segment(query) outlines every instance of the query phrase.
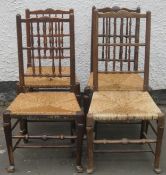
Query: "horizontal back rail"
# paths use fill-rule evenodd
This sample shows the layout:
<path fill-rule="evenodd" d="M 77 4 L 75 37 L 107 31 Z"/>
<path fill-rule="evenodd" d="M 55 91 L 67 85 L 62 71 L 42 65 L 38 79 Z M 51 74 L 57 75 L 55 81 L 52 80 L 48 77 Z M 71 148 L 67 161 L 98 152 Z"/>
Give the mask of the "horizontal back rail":
<path fill-rule="evenodd" d="M 22 22 L 26 23 L 27 21 L 32 22 L 37 22 L 35 23 L 40 22 L 68 22 L 71 20 L 62 18 L 55 18 L 57 17 L 52 18 L 44 16 L 44 17 L 35 18 L 21 19 L 21 23 Z"/>
<path fill-rule="evenodd" d="M 98 13 L 98 17 L 103 18 L 110 17 L 119 18 L 123 18 L 121 17 L 126 18 L 146 18 L 146 14 L 142 14 L 134 12 L 129 12 L 125 10 L 122 10 L 118 12 L 108 12 L 104 13 L 100 12 Z"/>
<path fill-rule="evenodd" d="M 29 12 L 29 14 L 35 14 L 33 15 L 40 14 L 70 14 L 71 12 L 71 10 L 67 11 L 63 10 L 56 10 L 49 8 L 50 9 L 40 10 L 35 10 L 31 11 L 28 9 L 27 9 Z"/>

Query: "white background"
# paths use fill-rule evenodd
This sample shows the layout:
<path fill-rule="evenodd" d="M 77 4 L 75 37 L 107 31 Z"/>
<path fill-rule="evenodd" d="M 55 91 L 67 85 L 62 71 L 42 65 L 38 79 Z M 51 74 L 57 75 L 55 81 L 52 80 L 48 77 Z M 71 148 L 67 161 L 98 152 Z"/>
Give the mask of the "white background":
<path fill-rule="evenodd" d="M 85 87 L 89 73 L 90 59 L 91 20 L 91 11 L 93 4 L 98 8 L 109 6 L 117 6 L 131 8 L 141 7 L 141 11 L 146 12 L 144 11 L 150 10 L 152 13 L 152 26 L 151 49 L 150 72 L 150 86 L 154 89 L 166 89 L 166 0 L 101 0 L 49 0 L 0 0 L 0 81 L 9 81 L 18 80 L 18 73 L 17 50 L 16 30 L 15 17 L 18 12 L 24 17 L 24 9 L 29 8 L 30 10 L 51 8 L 56 9 L 66 9 L 73 8 L 75 11 L 75 30 L 76 38 L 75 42 L 76 48 L 76 67 L 77 75 L 81 81 L 81 85 L 82 89 Z"/>

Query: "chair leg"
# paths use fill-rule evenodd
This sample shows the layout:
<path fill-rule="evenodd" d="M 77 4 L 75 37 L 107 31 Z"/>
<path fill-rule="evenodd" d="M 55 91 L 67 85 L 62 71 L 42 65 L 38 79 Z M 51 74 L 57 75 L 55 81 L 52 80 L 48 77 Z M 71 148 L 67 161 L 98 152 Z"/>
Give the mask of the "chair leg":
<path fill-rule="evenodd" d="M 88 101 L 90 101 L 89 96 L 85 95 L 83 97 L 83 103 L 84 109 L 84 113 L 87 114 L 89 109 L 90 102 Z"/>
<path fill-rule="evenodd" d="M 140 139 L 144 138 L 144 133 L 143 135 L 144 131 L 146 134 L 148 130 L 148 121 L 143 120 L 141 124 L 141 130 L 140 135 Z"/>
<path fill-rule="evenodd" d="M 83 97 L 83 105 L 85 117 L 86 116 L 88 116 L 87 115 L 89 108 L 89 104 L 90 106 L 89 101 L 89 96 L 85 95 Z M 86 127 L 86 119 L 88 117 L 86 117 L 85 118 L 84 126 L 85 125 Z M 86 133 L 86 128 L 85 129 L 85 135 Z"/>
<path fill-rule="evenodd" d="M 22 119 L 20 122 L 20 132 L 23 136 L 24 135 L 28 134 L 28 124 L 27 119 Z M 24 143 L 28 143 L 28 139 L 26 138 L 23 139 Z"/>
<path fill-rule="evenodd" d="M 85 126 L 86 126 L 86 122 L 87 114 L 89 110 L 90 105 L 93 93 L 93 91 L 89 88 L 91 87 L 86 87 L 84 90 L 83 103 L 84 113 L 86 117 L 85 118 Z M 85 129 L 85 134 L 86 132 L 86 128 Z"/>
<path fill-rule="evenodd" d="M 88 151 L 87 160 L 87 172 L 88 174 L 93 173 L 94 168 L 93 157 L 93 147 L 94 149 L 93 142 L 93 127 L 89 127 L 89 125 L 86 129 L 87 131 L 87 153 Z"/>
<path fill-rule="evenodd" d="M 17 82 L 16 85 L 16 92 L 17 94 L 21 93 L 21 88 L 19 82 Z"/>
<path fill-rule="evenodd" d="M 11 173 L 13 173 L 15 171 L 14 160 L 13 150 L 12 139 L 12 135 L 11 124 L 11 120 L 10 113 L 11 112 L 8 111 L 4 112 L 3 119 L 4 127 L 4 131 L 6 142 L 8 154 L 9 162 L 8 172 Z"/>
<path fill-rule="evenodd" d="M 155 152 L 154 168 L 154 170 L 157 174 L 161 173 L 160 164 L 160 157 L 162 142 L 163 135 L 164 129 L 164 117 L 163 117 L 159 118 L 159 119 L 157 123 L 157 140 Z"/>
<path fill-rule="evenodd" d="M 78 102 L 81 107 L 81 96 L 80 87 L 80 83 L 76 83 L 76 85 L 74 89 L 75 94 Z"/>
<path fill-rule="evenodd" d="M 83 140 L 84 132 L 85 128 L 84 130 L 84 125 L 82 119 L 81 120 L 81 122 L 77 121 L 76 125 L 77 127 L 77 144 L 76 148 L 77 146 L 76 159 L 76 169 L 78 173 L 82 173 L 83 171 L 82 162 L 81 164 L 82 156 L 82 148 Z M 82 118 L 82 116 L 80 117 L 81 118 Z"/>
<path fill-rule="evenodd" d="M 84 90 L 83 104 L 84 108 L 84 114 L 87 115 L 90 105 L 93 93 L 93 91 L 88 87 L 87 86 Z"/>
<path fill-rule="evenodd" d="M 98 129 L 98 123 L 96 121 L 94 127 L 95 139 L 99 138 L 98 137 L 97 131 Z"/>
<path fill-rule="evenodd" d="M 75 122 L 73 120 L 70 124 L 70 132 L 72 137 L 74 134 L 74 132 L 73 132 L 75 129 Z M 75 143 L 75 139 L 71 139 L 71 143 Z"/>

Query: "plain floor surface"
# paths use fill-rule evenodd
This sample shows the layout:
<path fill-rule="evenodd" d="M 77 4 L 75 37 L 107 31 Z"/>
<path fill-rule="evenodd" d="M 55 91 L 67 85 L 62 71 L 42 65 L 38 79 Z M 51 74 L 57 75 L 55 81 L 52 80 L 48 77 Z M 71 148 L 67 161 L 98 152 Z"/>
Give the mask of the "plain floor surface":
<path fill-rule="evenodd" d="M 68 149 L 17 149 L 14 153 L 15 161 L 15 166 L 16 170 L 14 175 L 74 175 L 78 174 L 75 171 L 75 161 L 74 150 Z M 113 153 L 99 153 L 95 155 L 94 161 L 95 163 L 95 170 L 94 175 L 154 175 L 153 168 L 153 155 L 150 153 Z M 99 125 L 98 128 L 98 137 L 102 136 L 104 132 L 108 136 L 117 137 L 124 136 L 122 137 L 128 136 L 132 137 L 133 136 L 138 137 L 139 135 L 140 127 L 137 125 L 126 125 L 122 124 L 120 125 L 107 126 Z M 35 134 L 40 134 L 38 133 L 47 134 L 57 134 L 63 132 L 67 132 L 71 129 L 67 123 L 63 124 L 47 123 L 33 123 L 29 125 L 29 129 L 30 133 Z M 2 114 L 0 120 L 0 175 L 7 175 L 6 168 L 8 165 L 8 160 L 3 129 L 2 124 Z M 162 149 L 161 160 L 162 175 L 166 175 L 166 134 L 164 134 Z M 86 141 L 84 141 L 83 150 L 83 160 L 84 172 L 82 175 L 86 174 Z M 142 145 L 135 146 L 129 146 L 131 147 L 143 149 L 145 147 Z M 160 107 L 166 114 L 166 106 L 160 106 Z M 116 146 L 116 148 L 129 148 L 125 145 L 121 146 Z M 5 108 L 1 108 L 1 114 L 4 109 Z M 53 144 L 57 141 L 51 141 Z M 36 141 L 37 143 L 42 141 Z M 35 142 L 34 140 L 31 142 Z"/>

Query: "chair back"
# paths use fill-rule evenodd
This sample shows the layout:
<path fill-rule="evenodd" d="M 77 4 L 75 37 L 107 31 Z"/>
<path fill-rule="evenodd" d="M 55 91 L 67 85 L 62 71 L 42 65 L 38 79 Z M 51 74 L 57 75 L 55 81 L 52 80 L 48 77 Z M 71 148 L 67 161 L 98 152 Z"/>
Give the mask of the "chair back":
<path fill-rule="evenodd" d="M 138 6 L 137 9 L 120 8 L 117 6 L 111 7 L 113 8 L 108 7 L 97 9 L 96 8 L 94 5 L 92 8 L 92 23 L 91 27 L 92 25 L 91 30 L 91 66 L 90 71 L 93 72 L 93 48 L 92 50 L 93 46 L 93 23 L 94 19 L 93 14 L 94 16 L 94 11 L 97 10 L 99 12 L 104 12 L 102 13 L 111 12 L 115 11 L 116 12 L 120 10 L 125 10 L 129 12 L 135 12 L 140 13 L 140 9 Z M 102 27 L 102 35 L 99 37 L 102 38 L 102 42 L 104 43 L 105 39 L 105 33 L 106 33 L 105 29 L 106 31 L 105 26 L 105 18 L 103 18 L 102 24 L 100 24 Z M 135 24 L 136 25 L 135 28 L 137 32 L 134 33 L 133 36 L 133 38 L 135 34 L 135 38 L 137 40 L 139 39 L 139 35 L 138 37 L 139 31 L 140 21 L 138 18 L 137 21 Z M 105 51 L 104 49 L 104 45 L 102 48 L 102 58 L 104 58 Z M 109 36 L 110 38 L 114 36 Z M 111 32 L 109 29 L 109 33 Z M 137 36 L 136 33 L 138 33 Z M 127 34 L 127 29 L 126 32 Z M 123 33 L 122 35 L 124 35 Z"/>
<path fill-rule="evenodd" d="M 127 9 L 122 9 L 115 7 L 117 8 L 107 8 L 103 10 L 94 8 L 93 10 L 93 26 L 92 39 L 93 45 L 92 43 L 92 48 L 93 82 L 94 90 L 98 90 L 98 73 L 130 73 L 143 74 L 144 82 L 144 90 L 148 90 L 149 85 L 148 80 L 149 82 L 149 66 L 150 44 L 151 20 L 151 12 L 141 13 L 139 8 L 135 11 Z"/>
<path fill-rule="evenodd" d="M 26 19 L 22 19 L 20 15 L 16 15 L 17 27 L 18 50 L 19 70 L 19 74 L 20 84 L 22 87 L 26 86 L 25 81 L 24 82 L 25 77 L 46 77 L 53 78 L 57 77 L 61 78 L 68 77 L 70 78 L 70 85 L 71 89 L 75 87 L 76 82 L 75 77 L 75 49 L 74 26 L 74 10 L 65 11 L 48 9 L 44 10 L 32 11 L 26 10 Z M 32 73 L 26 73 L 26 68 L 32 68 Z M 69 68 L 69 71 L 63 71 L 64 67 Z M 51 67 L 51 70 L 45 71 L 47 67 Z"/>

